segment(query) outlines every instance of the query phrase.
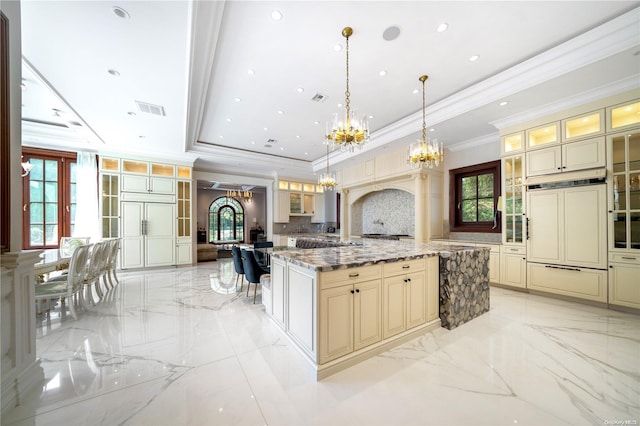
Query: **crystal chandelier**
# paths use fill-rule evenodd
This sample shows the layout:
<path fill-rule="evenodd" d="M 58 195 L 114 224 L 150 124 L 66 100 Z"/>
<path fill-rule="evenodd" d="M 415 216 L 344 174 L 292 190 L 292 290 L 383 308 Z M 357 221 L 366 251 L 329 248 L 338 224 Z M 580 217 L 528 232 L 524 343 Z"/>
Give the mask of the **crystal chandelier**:
<path fill-rule="evenodd" d="M 330 173 L 329 168 L 329 144 L 327 144 L 326 167 L 326 171 L 323 173 L 321 173 L 318 179 L 318 184 L 326 191 L 332 191 L 337 185 L 336 177 L 335 172 Z"/>
<path fill-rule="evenodd" d="M 349 37 L 354 33 L 351 27 L 346 27 L 342 30 L 342 34 L 346 39 L 346 79 L 345 104 L 346 114 L 341 120 L 336 112 L 331 122 L 327 123 L 326 140 L 331 144 L 332 150 L 338 147 L 343 151 L 348 151 L 353 152 L 356 147 L 361 149 L 364 142 L 369 141 L 369 132 L 368 123 L 365 116 L 359 117 L 354 109 L 354 112 L 350 108 L 349 71 Z"/>
<path fill-rule="evenodd" d="M 443 146 L 441 142 L 439 145 L 437 139 L 430 139 L 426 137 L 426 119 L 425 82 L 429 76 L 423 75 L 418 78 L 422 83 L 422 92 L 423 96 L 422 103 L 422 139 L 410 145 L 408 152 L 407 163 L 413 168 L 419 168 L 426 167 L 430 168 L 437 167 L 443 160 Z"/>
<path fill-rule="evenodd" d="M 249 200 L 251 200 L 253 196 L 252 191 L 244 190 L 227 190 L 226 195 L 231 198 L 243 198 Z"/>

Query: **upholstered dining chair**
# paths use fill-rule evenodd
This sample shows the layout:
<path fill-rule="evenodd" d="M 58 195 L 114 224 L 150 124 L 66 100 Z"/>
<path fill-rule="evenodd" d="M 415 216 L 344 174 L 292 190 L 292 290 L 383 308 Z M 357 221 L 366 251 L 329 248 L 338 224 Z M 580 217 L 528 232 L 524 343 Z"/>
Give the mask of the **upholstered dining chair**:
<path fill-rule="evenodd" d="M 234 265 L 235 271 L 237 275 L 236 278 L 236 288 L 237 286 L 237 282 L 239 277 L 241 277 L 241 284 L 240 291 L 242 291 L 244 280 L 245 274 L 243 264 L 241 257 L 241 252 L 239 247 L 235 245 L 231 247 Z"/>
<path fill-rule="evenodd" d="M 90 237 L 67 237 L 63 236 L 60 240 L 59 248 L 61 252 L 71 254 L 75 249 L 81 245 L 85 245 L 90 243 Z"/>
<path fill-rule="evenodd" d="M 80 299 L 81 303 L 85 309 L 88 309 L 90 303 L 95 306 L 96 302 L 93 297 L 93 286 L 99 298 L 103 298 L 99 287 L 103 258 L 105 251 L 109 249 L 107 242 L 98 242 L 93 245 L 89 257 L 85 273 L 83 277 L 83 285 L 84 287 L 80 294 Z"/>
<path fill-rule="evenodd" d="M 79 297 L 83 289 L 83 281 L 86 271 L 87 262 L 91 245 L 81 245 L 74 250 L 69 265 L 68 273 L 64 275 L 59 276 L 44 283 L 36 286 L 35 296 L 36 302 L 46 301 L 49 304 L 51 300 L 65 298 L 68 304 L 72 317 L 77 320 L 74 297 Z"/>
<path fill-rule="evenodd" d="M 108 247 L 105 251 L 101 267 L 102 271 L 102 280 L 106 290 L 112 289 L 119 281 L 116 274 L 117 262 L 117 256 L 120 245 L 120 238 L 114 238 L 112 239 L 104 240 Z"/>
<path fill-rule="evenodd" d="M 249 294 L 250 284 L 254 282 L 254 298 L 253 303 L 256 304 L 257 287 L 260 282 L 260 278 L 262 275 L 270 273 L 270 271 L 260 266 L 257 261 L 253 253 L 248 251 L 245 249 L 241 249 L 242 259 L 244 271 L 248 282 L 247 297 Z"/>

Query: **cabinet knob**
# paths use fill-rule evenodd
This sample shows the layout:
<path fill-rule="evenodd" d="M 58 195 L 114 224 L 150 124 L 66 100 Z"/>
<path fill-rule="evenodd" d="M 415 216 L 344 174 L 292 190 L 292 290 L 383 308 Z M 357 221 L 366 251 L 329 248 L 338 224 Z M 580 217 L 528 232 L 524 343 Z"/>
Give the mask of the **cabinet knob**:
<path fill-rule="evenodd" d="M 361 291 L 358 289 L 355 290 L 357 294 L 358 293 Z"/>
<path fill-rule="evenodd" d="M 354 290 L 350 290 L 350 293 L 353 294 L 356 292 Z"/>

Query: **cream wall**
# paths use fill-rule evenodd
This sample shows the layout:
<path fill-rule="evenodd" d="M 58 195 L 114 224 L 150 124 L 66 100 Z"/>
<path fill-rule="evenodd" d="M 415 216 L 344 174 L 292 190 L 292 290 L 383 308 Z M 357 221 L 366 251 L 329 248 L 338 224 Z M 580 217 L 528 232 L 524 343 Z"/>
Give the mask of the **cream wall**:
<path fill-rule="evenodd" d="M 18 251 L 22 250 L 22 182 L 20 161 L 21 157 L 21 105 L 22 101 L 21 82 L 22 75 L 21 52 L 21 43 L 20 2 L 3 0 L 0 4 L 0 9 L 9 21 L 9 56 L 10 122 L 10 177 L 11 181 L 10 186 L 10 232 L 9 251 Z"/>
<path fill-rule="evenodd" d="M 449 171 L 454 169 L 492 161 L 500 160 L 500 137 L 496 132 L 495 139 L 491 138 L 481 145 L 476 146 L 457 151 L 445 150 L 445 155 L 443 181 L 443 190 L 444 200 L 443 207 L 444 229 L 445 236 L 449 234 L 449 182 Z"/>

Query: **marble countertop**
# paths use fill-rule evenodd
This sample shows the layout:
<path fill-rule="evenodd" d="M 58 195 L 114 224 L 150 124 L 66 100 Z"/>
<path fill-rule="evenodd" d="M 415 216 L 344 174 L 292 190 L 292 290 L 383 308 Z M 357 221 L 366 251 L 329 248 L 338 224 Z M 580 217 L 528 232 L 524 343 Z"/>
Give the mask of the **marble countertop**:
<path fill-rule="evenodd" d="M 355 241 L 342 241 L 352 243 L 346 246 L 311 249 L 290 249 L 272 252 L 271 257 L 284 260 L 296 265 L 320 272 L 364 266 L 382 263 L 394 262 L 436 256 L 450 252 L 482 249 L 477 247 L 461 245 L 451 246 L 432 243 L 428 244 L 415 243 L 410 241 L 380 240 L 371 239 L 359 239 Z"/>

